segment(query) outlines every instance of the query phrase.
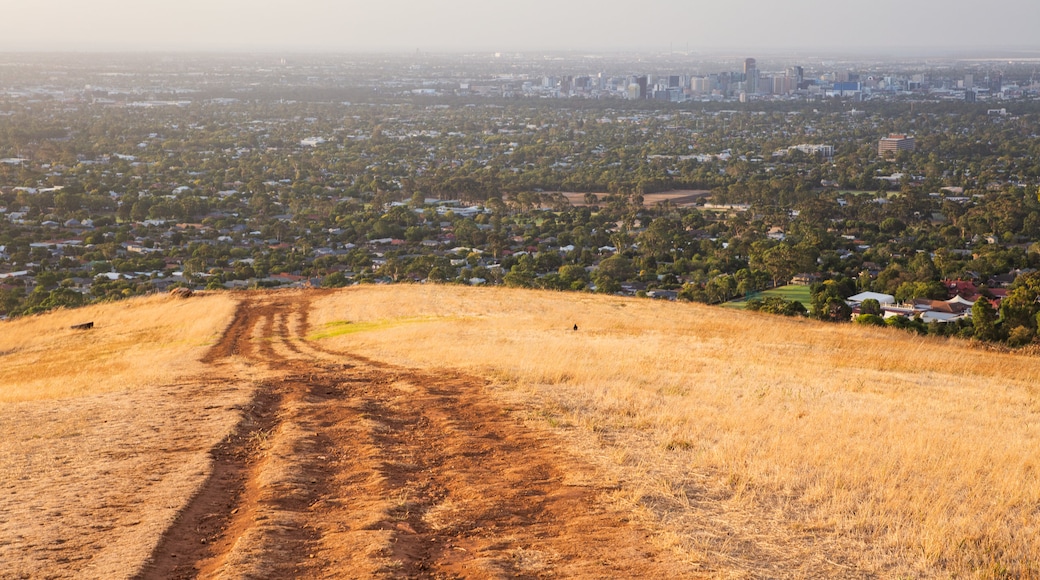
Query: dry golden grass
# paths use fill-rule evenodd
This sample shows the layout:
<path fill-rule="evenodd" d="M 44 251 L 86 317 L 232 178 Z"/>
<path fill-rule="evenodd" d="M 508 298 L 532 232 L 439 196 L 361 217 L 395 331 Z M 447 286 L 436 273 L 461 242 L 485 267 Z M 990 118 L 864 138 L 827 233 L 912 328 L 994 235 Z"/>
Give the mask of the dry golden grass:
<path fill-rule="evenodd" d="M 199 372 L 199 359 L 229 323 L 236 303 L 228 295 L 180 300 L 156 297 L 58 312 L 0 324 L 0 577 L 51 578 L 113 578 L 133 576 L 172 520 L 209 473 L 208 450 L 238 423 L 238 408 L 252 394 L 251 384 L 208 384 L 189 375 Z M 96 323 L 92 331 L 71 331 L 69 325 L 87 321 Z"/>
<path fill-rule="evenodd" d="M 208 295 L 186 300 L 160 296 L 62 311 L 0 323 L 0 403 L 66 398 L 124 390 L 137 386 L 172 381 L 176 375 L 197 371 L 198 360 L 207 347 L 215 342 L 233 315 L 235 303 L 228 295 Z M 71 330 L 70 325 L 93 321 L 94 329 L 85 331 Z"/>
<path fill-rule="evenodd" d="M 1033 577 L 1040 575 L 1040 368 L 1035 357 L 984 352 L 963 343 L 913 337 L 902 332 L 831 325 L 689 305 L 571 294 L 436 286 L 357 287 L 318 300 L 311 315 L 312 337 L 323 345 L 398 363 L 423 367 L 460 367 L 493 379 L 492 391 L 510 406 L 530 403 L 548 428 L 555 429 L 580 452 L 607 469 L 625 485 L 612 497 L 654 517 L 665 530 L 655 540 L 672 546 L 705 571 L 720 576 L 930 576 Z"/>

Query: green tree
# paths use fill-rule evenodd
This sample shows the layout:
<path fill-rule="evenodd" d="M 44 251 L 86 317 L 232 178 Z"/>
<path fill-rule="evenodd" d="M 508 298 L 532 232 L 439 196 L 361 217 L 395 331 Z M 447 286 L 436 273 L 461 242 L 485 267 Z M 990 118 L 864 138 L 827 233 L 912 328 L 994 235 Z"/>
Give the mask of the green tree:
<path fill-rule="evenodd" d="M 634 273 L 631 261 L 618 254 L 612 256 L 601 261 L 596 273 L 602 276 L 608 276 L 620 282 L 629 279 Z"/>
<path fill-rule="evenodd" d="M 73 308 L 81 306 L 86 303 L 86 297 L 82 294 L 71 289 L 59 287 L 49 292 L 45 291 L 42 287 L 39 287 L 26 299 L 23 314 L 35 314 L 57 308 Z"/>
<path fill-rule="evenodd" d="M 559 276 L 563 284 L 573 290 L 579 290 L 584 289 L 588 281 L 588 274 L 582 266 L 574 264 L 568 264 L 560 267 L 558 271 Z"/>
<path fill-rule="evenodd" d="M 619 292 L 621 288 L 620 282 L 604 272 L 598 270 L 593 273 L 593 281 L 596 287 L 596 291 L 601 293 L 612 294 Z"/>
<path fill-rule="evenodd" d="M 535 275 L 533 271 L 525 268 L 519 264 L 511 267 L 509 272 L 504 276 L 503 281 L 506 286 L 516 288 L 529 288 L 534 286 Z"/>
<path fill-rule="evenodd" d="M 876 326 L 886 326 L 885 319 L 878 315 L 865 313 L 857 316 L 854 321 L 858 324 Z"/>
<path fill-rule="evenodd" d="M 349 282 L 342 272 L 334 272 L 323 278 L 320 285 L 324 288 L 337 288 L 346 286 Z"/>
<path fill-rule="evenodd" d="M 860 305 L 861 316 L 868 315 L 881 316 L 883 312 L 881 305 L 879 301 L 871 298 L 863 301 Z"/>
<path fill-rule="evenodd" d="M 974 337 L 980 340 L 991 341 L 998 340 L 999 336 L 997 326 L 997 313 L 988 300 L 980 297 L 974 304 L 972 308 L 972 320 L 974 328 Z"/>
<path fill-rule="evenodd" d="M 1040 312 L 1040 271 L 1018 276 L 1008 293 L 1007 297 L 1001 302 L 1001 316 L 1011 328 L 1022 326 L 1036 331 Z"/>
<path fill-rule="evenodd" d="M 923 298 L 934 299 L 944 298 L 947 293 L 945 288 L 940 282 L 933 280 L 928 281 L 909 281 L 901 283 L 896 290 L 895 297 L 899 302 L 909 302 L 915 299 Z"/>
<path fill-rule="evenodd" d="M 0 287 L 0 315 L 12 315 L 18 311 L 25 296 L 24 290 L 20 288 L 4 289 Z"/>
<path fill-rule="evenodd" d="M 1008 345 L 1014 347 L 1021 347 L 1031 343 L 1036 335 L 1036 332 L 1031 328 L 1024 326 L 1017 326 L 1010 331 L 1008 338 Z"/>
<path fill-rule="evenodd" d="M 745 306 L 746 310 L 757 311 L 773 314 L 778 314 L 786 316 L 804 316 L 806 313 L 806 309 L 800 302 L 787 300 L 780 296 L 768 296 L 763 299 L 756 299 L 748 300 Z"/>
<path fill-rule="evenodd" d="M 843 285 L 834 280 L 828 280 L 814 286 L 811 293 L 811 308 L 810 313 L 812 317 L 820 320 L 832 322 L 849 322 L 852 310 L 846 301 L 842 291 Z"/>
<path fill-rule="evenodd" d="M 769 247 L 764 247 L 762 242 L 757 242 L 752 246 L 751 261 L 751 267 L 768 271 L 772 278 L 774 287 L 787 282 L 796 274 L 802 271 L 812 270 L 811 257 L 800 248 L 796 248 L 786 243 L 782 243 Z"/>

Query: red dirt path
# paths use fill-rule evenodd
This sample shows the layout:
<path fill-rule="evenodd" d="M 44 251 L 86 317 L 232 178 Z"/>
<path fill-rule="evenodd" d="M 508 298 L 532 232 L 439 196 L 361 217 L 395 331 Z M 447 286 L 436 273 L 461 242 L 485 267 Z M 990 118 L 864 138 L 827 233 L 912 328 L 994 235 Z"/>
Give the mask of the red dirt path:
<path fill-rule="evenodd" d="M 688 575 L 676 563 L 647 544 L 647 532 L 605 503 L 593 469 L 568 455 L 550 435 L 530 428 L 487 399 L 484 380 L 449 370 L 418 372 L 343 353 L 324 350 L 307 341 L 308 294 L 267 293 L 246 296 L 224 337 L 205 359 L 213 381 L 228 380 L 241 365 L 262 369 L 264 378 L 233 435 L 214 450 L 212 475 L 165 535 L 139 578 L 282 577 L 335 578 L 388 577 L 427 578 L 662 578 Z"/>

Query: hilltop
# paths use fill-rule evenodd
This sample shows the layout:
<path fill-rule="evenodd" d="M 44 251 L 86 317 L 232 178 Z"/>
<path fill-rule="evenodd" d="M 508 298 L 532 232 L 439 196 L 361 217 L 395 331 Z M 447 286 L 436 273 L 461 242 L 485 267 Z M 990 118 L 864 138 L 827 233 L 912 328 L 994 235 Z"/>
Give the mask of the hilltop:
<path fill-rule="evenodd" d="M 217 293 L 184 299 L 153 297 L 8 321 L 0 334 L 0 442 L 0 557 L 4 575 L 167 578 L 221 575 L 485 577 L 858 577 L 1037 576 L 1040 557 L 1036 442 L 1040 436 L 1040 371 L 1033 356 L 980 350 L 967 342 L 700 306 L 587 294 L 433 285 L 394 285 L 330 290 Z M 89 320 L 96 326 L 83 332 L 68 327 Z"/>

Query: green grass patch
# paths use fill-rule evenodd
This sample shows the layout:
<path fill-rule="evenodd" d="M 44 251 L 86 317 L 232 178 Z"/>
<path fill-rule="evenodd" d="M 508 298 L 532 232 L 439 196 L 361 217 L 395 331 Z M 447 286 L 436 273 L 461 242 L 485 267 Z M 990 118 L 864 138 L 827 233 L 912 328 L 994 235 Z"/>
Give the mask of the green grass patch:
<path fill-rule="evenodd" d="M 356 322 L 352 321 L 336 321 L 328 323 L 322 329 L 307 336 L 307 340 L 315 341 L 344 335 L 382 330 L 412 324 L 448 320 L 450 317 L 440 317 L 427 316 L 423 317 L 407 317 Z"/>
<path fill-rule="evenodd" d="M 799 302 L 807 309 L 809 309 L 811 302 L 810 286 L 796 285 L 788 285 L 752 294 L 748 299 L 763 299 L 770 296 L 780 296 L 789 301 L 795 301 Z M 729 308 L 744 309 L 746 305 L 746 299 L 742 300 L 728 302 L 722 305 Z"/>

